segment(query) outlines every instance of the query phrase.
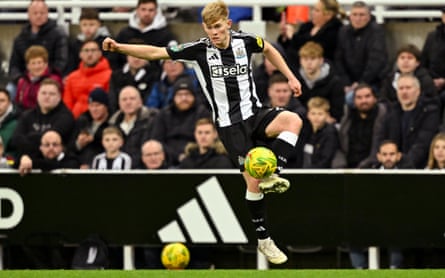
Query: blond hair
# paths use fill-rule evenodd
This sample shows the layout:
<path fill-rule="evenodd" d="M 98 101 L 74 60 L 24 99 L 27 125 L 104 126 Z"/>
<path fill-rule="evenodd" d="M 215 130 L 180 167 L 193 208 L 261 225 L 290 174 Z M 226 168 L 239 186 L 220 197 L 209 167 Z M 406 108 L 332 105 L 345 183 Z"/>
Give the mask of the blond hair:
<path fill-rule="evenodd" d="M 323 47 L 319 44 L 315 42 L 311 41 L 309 41 L 302 46 L 299 51 L 299 55 L 300 57 L 317 58 L 322 58 L 324 54 L 324 52 Z"/>
<path fill-rule="evenodd" d="M 115 134 L 121 138 L 124 139 L 124 136 L 122 132 L 118 127 L 114 126 L 109 126 L 105 128 L 104 129 L 102 133 L 103 138 L 106 135 L 111 134 Z"/>
<path fill-rule="evenodd" d="M 326 112 L 329 112 L 330 108 L 330 104 L 328 100 L 322 97 L 314 97 L 310 98 L 307 104 L 308 110 L 316 108 L 322 109 Z"/>
<path fill-rule="evenodd" d="M 221 19 L 225 20 L 228 19 L 229 15 L 229 11 L 228 7 L 224 2 L 219 0 L 219 1 L 208 3 L 203 9 L 201 13 L 202 19 L 204 23 L 205 24 L 209 25 L 214 23 Z"/>
<path fill-rule="evenodd" d="M 435 146 L 438 141 L 445 141 L 445 132 L 441 132 L 437 134 L 436 134 L 432 140 L 430 145 L 427 166 L 426 168 L 429 169 L 434 169 L 439 168 L 439 167 L 438 163 L 434 157 L 433 152 Z"/>
<path fill-rule="evenodd" d="M 30 60 L 36 58 L 42 58 L 46 64 L 48 61 L 48 52 L 45 47 L 38 45 L 33 45 L 28 48 L 27 49 L 25 53 L 25 59 L 26 63 L 29 63 Z"/>

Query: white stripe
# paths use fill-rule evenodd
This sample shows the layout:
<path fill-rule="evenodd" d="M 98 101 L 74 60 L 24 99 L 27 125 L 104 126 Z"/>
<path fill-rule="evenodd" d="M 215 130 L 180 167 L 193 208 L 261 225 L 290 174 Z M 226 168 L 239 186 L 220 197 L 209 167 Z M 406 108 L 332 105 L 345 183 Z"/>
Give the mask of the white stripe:
<path fill-rule="evenodd" d="M 175 221 L 171 221 L 171 222 L 162 228 L 158 231 L 158 235 L 162 243 L 163 242 L 186 242 L 185 236 L 183 234 L 177 222 Z"/>
<path fill-rule="evenodd" d="M 196 188 L 199 194 L 221 238 L 224 243 L 247 243 L 248 240 L 227 199 L 216 177 L 212 177 Z"/>
<path fill-rule="evenodd" d="M 195 72 L 197 78 L 200 84 L 202 91 L 204 94 L 208 102 L 211 107 L 211 110 L 213 114 L 213 121 L 216 122 L 217 115 L 215 115 L 215 107 L 213 106 L 213 102 L 209 92 L 207 89 L 207 83 L 202 70 L 198 63 L 195 61 L 187 61 L 187 63 Z"/>
<path fill-rule="evenodd" d="M 178 209 L 178 213 L 193 243 L 216 243 L 217 240 L 205 218 L 205 217 L 196 199 L 192 199 Z"/>

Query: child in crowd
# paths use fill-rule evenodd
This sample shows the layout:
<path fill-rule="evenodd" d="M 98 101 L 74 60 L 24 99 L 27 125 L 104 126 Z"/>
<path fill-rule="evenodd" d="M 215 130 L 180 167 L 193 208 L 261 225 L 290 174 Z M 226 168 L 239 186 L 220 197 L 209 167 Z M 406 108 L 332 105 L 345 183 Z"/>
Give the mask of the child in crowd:
<path fill-rule="evenodd" d="M 308 109 L 307 116 L 312 128 L 311 133 L 308 135 L 307 140 L 304 146 L 304 157 L 303 168 L 331 168 L 331 163 L 339 146 L 338 136 L 337 131 L 334 125 L 328 123 L 330 106 L 327 99 L 320 97 L 312 97 L 308 102 Z"/>
<path fill-rule="evenodd" d="M 26 50 L 25 55 L 26 66 L 27 70 L 26 74 L 21 77 L 18 82 L 15 100 L 14 100 L 19 109 L 24 110 L 30 109 L 36 107 L 37 103 L 37 93 L 40 87 L 41 82 L 46 78 L 50 78 L 58 82 L 59 86 L 62 87 L 62 78 L 60 73 L 50 68 L 48 64 L 48 60 L 49 54 L 45 47 L 38 45 L 32 45 Z"/>
<path fill-rule="evenodd" d="M 445 133 L 441 132 L 436 135 L 432 140 L 430 147 L 428 161 L 426 168 L 427 169 L 437 169 L 444 170 L 445 168 Z"/>
<path fill-rule="evenodd" d="M 130 156 L 126 153 L 121 151 L 121 147 L 123 146 L 124 142 L 124 137 L 120 129 L 114 126 L 110 126 L 103 130 L 102 139 L 102 144 L 105 150 L 105 152 L 99 154 L 94 157 L 92 164 L 92 169 L 105 170 L 124 170 L 131 169 L 132 160 Z"/>

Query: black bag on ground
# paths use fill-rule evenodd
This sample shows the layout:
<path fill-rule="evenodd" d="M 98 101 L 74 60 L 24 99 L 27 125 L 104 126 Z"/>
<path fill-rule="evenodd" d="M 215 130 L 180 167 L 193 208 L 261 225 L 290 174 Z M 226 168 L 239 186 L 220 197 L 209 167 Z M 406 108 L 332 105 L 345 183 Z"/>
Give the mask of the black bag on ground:
<path fill-rule="evenodd" d="M 73 257 L 72 264 L 72 269 L 106 269 L 109 265 L 109 255 L 108 246 L 104 240 L 100 236 L 95 234 L 91 234 L 77 247 Z"/>

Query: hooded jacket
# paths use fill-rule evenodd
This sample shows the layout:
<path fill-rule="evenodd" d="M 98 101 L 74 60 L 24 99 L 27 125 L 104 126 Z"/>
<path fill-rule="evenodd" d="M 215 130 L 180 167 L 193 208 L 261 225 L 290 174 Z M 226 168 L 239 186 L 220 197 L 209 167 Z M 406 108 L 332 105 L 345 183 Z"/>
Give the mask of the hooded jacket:
<path fill-rule="evenodd" d="M 228 169 L 235 168 L 230 159 L 227 155 L 227 153 L 221 141 L 217 140 L 205 153 L 201 154 L 197 143 L 189 143 L 185 148 L 185 157 L 180 163 L 179 168 L 184 169 Z"/>
<path fill-rule="evenodd" d="M 85 67 L 83 62 L 81 62 L 79 68 L 75 71 L 68 75 L 66 79 L 63 97 L 63 100 L 66 105 L 72 112 L 75 118 L 79 117 L 84 112 L 88 110 L 88 98 L 91 91 L 95 88 L 99 87 L 108 92 L 110 79 L 112 71 L 107 60 L 102 56 L 98 63 L 93 67 Z"/>

